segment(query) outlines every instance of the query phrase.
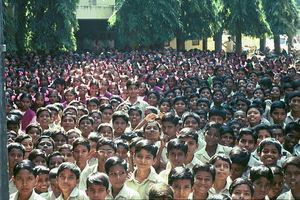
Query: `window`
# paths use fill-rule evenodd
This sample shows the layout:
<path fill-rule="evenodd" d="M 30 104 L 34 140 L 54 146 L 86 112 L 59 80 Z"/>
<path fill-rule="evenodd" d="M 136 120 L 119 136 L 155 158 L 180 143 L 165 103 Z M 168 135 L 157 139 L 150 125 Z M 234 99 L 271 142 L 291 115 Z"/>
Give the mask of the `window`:
<path fill-rule="evenodd" d="M 192 40 L 192 45 L 194 46 L 199 45 L 199 40 Z"/>

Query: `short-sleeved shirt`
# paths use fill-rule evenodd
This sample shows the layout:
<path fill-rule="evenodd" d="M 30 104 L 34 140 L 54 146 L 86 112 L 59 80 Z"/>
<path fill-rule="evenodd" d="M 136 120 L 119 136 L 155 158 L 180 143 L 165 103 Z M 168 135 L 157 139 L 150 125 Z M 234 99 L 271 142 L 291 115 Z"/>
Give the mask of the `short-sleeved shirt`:
<path fill-rule="evenodd" d="M 149 174 L 147 178 L 141 182 L 137 181 L 135 175 L 137 170 L 134 171 L 130 179 L 126 180 L 125 185 L 134 190 L 138 192 L 142 200 L 143 199 L 148 199 L 149 197 L 149 190 L 151 186 L 152 185 L 156 183 L 162 183 L 164 182 L 158 174 L 156 173 L 154 168 L 152 166 Z"/>
<path fill-rule="evenodd" d="M 18 191 L 12 179 L 10 179 L 9 182 L 9 194 L 12 194 L 17 192 Z"/>
<path fill-rule="evenodd" d="M 123 200 L 128 199 L 137 200 L 141 199 L 141 198 L 138 192 L 135 191 L 125 185 L 124 185 L 122 189 L 120 191 L 115 198 L 112 195 L 112 189 L 110 189 L 110 192 L 109 195 L 104 199 L 109 200 Z"/>
<path fill-rule="evenodd" d="M 93 165 L 84 169 L 81 174 L 80 177 L 79 189 L 84 191 L 85 189 L 86 191 L 86 182 L 89 175 L 93 173 L 98 171 L 98 164 L 94 165 Z"/>
<path fill-rule="evenodd" d="M 295 199 L 291 191 L 292 190 L 290 190 L 286 192 L 277 197 L 277 200 L 295 200 Z"/>
<path fill-rule="evenodd" d="M 85 192 L 80 190 L 79 189 L 77 185 L 72 191 L 70 195 L 67 200 L 89 200 L 89 199 Z M 62 193 L 57 199 L 58 200 L 64 200 L 63 195 Z"/>
<path fill-rule="evenodd" d="M 197 159 L 198 159 L 203 163 L 205 163 L 209 162 L 210 158 L 211 158 L 206 151 L 206 146 L 203 147 L 205 148 L 203 148 L 197 152 L 196 153 L 195 155 Z M 215 154 L 220 153 L 225 153 L 223 154 L 229 155 L 229 153 L 232 148 L 228 147 L 218 144 L 217 147 Z"/>

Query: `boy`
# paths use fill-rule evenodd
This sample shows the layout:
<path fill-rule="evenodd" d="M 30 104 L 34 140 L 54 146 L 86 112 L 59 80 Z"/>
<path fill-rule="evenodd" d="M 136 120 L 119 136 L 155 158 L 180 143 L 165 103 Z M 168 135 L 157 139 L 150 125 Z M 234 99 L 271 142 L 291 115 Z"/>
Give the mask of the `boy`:
<path fill-rule="evenodd" d="M 151 141 L 144 139 L 137 142 L 135 147 L 134 160 L 136 167 L 130 179 L 126 180 L 125 185 L 138 192 L 142 200 L 143 199 L 148 199 L 149 193 L 149 189 L 151 185 L 164 181 L 157 174 L 152 166 L 157 153 L 157 148 Z"/>
<path fill-rule="evenodd" d="M 58 168 L 54 168 L 52 169 L 51 169 L 49 173 L 50 186 L 51 192 L 50 189 L 48 193 L 45 193 L 41 194 L 41 196 L 48 200 L 54 200 L 58 198 L 61 194 L 61 191 L 58 185 L 57 178 L 56 180 Z"/>
<path fill-rule="evenodd" d="M 236 142 L 236 145 L 244 148 L 248 150 L 250 153 L 254 151 L 256 147 L 257 141 L 257 135 L 254 133 L 252 129 L 248 128 L 244 128 L 240 129 Z"/>
<path fill-rule="evenodd" d="M 169 200 L 173 200 L 174 198 L 174 192 L 172 188 L 168 185 L 164 183 L 160 183 L 153 185 L 150 187 L 149 194 L 149 200 L 155 200 L 160 199 Z"/>
<path fill-rule="evenodd" d="M 79 167 L 72 163 L 68 162 L 64 162 L 58 167 L 57 178 L 58 185 L 61 191 L 61 195 L 56 199 L 60 200 L 64 200 L 70 198 L 88 200 L 88 198 L 84 192 L 79 190 L 77 186 L 79 182 L 80 175 L 80 171 Z"/>
<path fill-rule="evenodd" d="M 99 110 L 100 104 L 99 100 L 95 97 L 91 97 L 93 98 L 88 99 L 86 105 L 87 103 L 87 108 L 89 112 L 92 112 L 94 110 Z"/>
<path fill-rule="evenodd" d="M 113 130 L 112 126 L 108 123 L 102 123 L 98 126 L 97 131 L 97 132 L 101 137 L 106 138 L 112 139 L 114 138 L 113 135 Z"/>
<path fill-rule="evenodd" d="M 161 177 L 165 182 L 166 184 L 168 181 L 168 176 L 171 170 L 179 166 L 183 166 L 186 159 L 188 150 L 188 146 L 185 142 L 184 140 L 179 139 L 175 138 L 175 139 L 170 140 L 167 145 L 167 154 L 166 154 L 169 161 L 167 165 L 166 170 L 163 171 L 159 174 Z"/>
<path fill-rule="evenodd" d="M 206 127 L 206 129 L 204 135 L 206 144 L 203 148 L 196 152 L 196 157 L 203 163 L 209 162 L 210 158 L 214 155 L 218 153 L 224 153 L 228 155 L 231 149 L 230 147 L 226 147 L 219 144 L 219 142 L 221 138 L 220 134 L 221 128 L 221 124 L 214 122 L 210 122 Z"/>
<path fill-rule="evenodd" d="M 290 189 L 290 190 L 284 193 L 277 198 L 277 199 L 281 200 L 290 199 L 300 199 L 300 194 L 299 185 L 298 185 L 300 181 L 300 158 L 296 156 L 291 156 L 293 157 L 290 157 L 283 163 L 282 168 L 284 172 L 284 177 L 285 181 L 288 185 Z"/>
<path fill-rule="evenodd" d="M 108 158 L 113 156 L 116 154 L 117 148 L 115 144 L 112 140 L 106 138 L 102 138 L 104 139 L 99 140 L 96 147 L 96 151 L 98 151 L 94 153 L 97 155 L 98 159 L 98 163 L 89 167 L 83 170 L 82 175 L 81 174 L 79 188 L 82 190 L 86 190 L 86 181 L 89 175 L 94 172 L 105 172 L 105 168 L 104 165 L 106 161 Z"/>
<path fill-rule="evenodd" d="M 263 165 L 257 165 L 259 166 L 254 166 L 251 168 L 249 178 L 250 176 L 250 181 L 251 181 L 254 187 L 254 190 L 253 199 L 261 200 L 266 198 L 266 197 L 269 192 L 271 184 L 273 180 L 273 174 L 271 169 L 270 168 Z"/>
<path fill-rule="evenodd" d="M 233 181 L 238 178 L 243 176 L 243 174 L 247 171 L 248 167 L 248 163 L 250 159 L 250 155 L 249 151 L 244 148 L 240 147 L 241 146 L 236 146 L 230 151 L 229 156 L 232 162 L 232 169 L 230 177 L 232 181 Z"/>
<path fill-rule="evenodd" d="M 188 146 L 188 150 L 186 158 L 184 162 L 185 166 L 191 170 L 192 170 L 195 165 L 201 163 L 201 161 L 197 159 L 194 155 L 195 151 L 197 150 L 199 146 L 198 141 L 198 135 L 193 129 L 189 128 L 183 128 L 180 132 L 178 138 L 184 140 Z"/>
<path fill-rule="evenodd" d="M 102 123 L 110 123 L 112 118 L 113 113 L 114 111 L 112 105 L 108 104 L 105 104 L 100 106 L 100 110 L 102 114 Z"/>
<path fill-rule="evenodd" d="M 295 91 L 290 94 L 289 93 L 288 99 L 288 103 L 290 107 L 290 111 L 291 112 L 287 113 L 287 116 L 285 120 L 285 123 L 288 124 L 288 123 L 296 121 L 299 117 L 300 119 L 300 91 Z"/>
<path fill-rule="evenodd" d="M 287 115 L 287 105 L 282 101 L 275 101 L 271 104 L 270 113 L 271 118 L 270 120 L 271 124 L 277 124 L 283 126 L 284 126 L 284 122 Z"/>
<path fill-rule="evenodd" d="M 133 130 L 135 129 L 140 122 L 142 118 L 142 111 L 138 108 L 140 107 L 134 106 L 130 107 L 130 108 L 128 112 L 131 128 Z"/>
<path fill-rule="evenodd" d="M 76 164 L 80 169 L 82 172 L 88 166 L 87 161 L 88 163 L 88 158 L 90 150 L 90 144 L 88 140 L 84 138 L 77 138 L 73 143 L 73 156 L 76 162 Z"/>
<path fill-rule="evenodd" d="M 207 163 L 203 164 L 196 164 L 193 168 L 194 180 L 193 193 L 190 194 L 188 199 L 207 199 L 211 196 L 209 192 L 215 180 L 216 172 L 214 166 Z"/>
<path fill-rule="evenodd" d="M 22 145 L 18 143 L 11 143 L 7 146 L 8 152 L 8 158 L 9 176 L 10 180 L 9 181 L 9 193 L 11 194 L 17 192 L 17 190 L 16 185 L 15 185 L 13 180 L 11 179 L 13 175 L 14 168 L 16 164 L 24 159 L 25 153 L 25 147 Z"/>
<path fill-rule="evenodd" d="M 35 175 L 39 177 L 35 187 L 35 191 L 36 193 L 41 195 L 42 197 L 42 194 L 47 194 L 49 186 L 50 186 L 49 173 L 50 169 L 44 166 L 36 166 L 34 169 L 34 171 Z"/>
<path fill-rule="evenodd" d="M 51 112 L 48 108 L 44 107 L 42 107 L 37 110 L 36 115 L 37 119 L 36 119 L 43 131 L 44 130 L 49 129 L 49 125 L 51 122 Z"/>
<path fill-rule="evenodd" d="M 192 171 L 187 168 L 180 166 L 173 169 L 172 169 L 168 177 L 168 184 L 173 188 L 174 192 L 174 199 L 187 199 L 191 192 L 192 192 L 192 188 L 194 183 L 194 179 Z"/>
<path fill-rule="evenodd" d="M 223 124 L 226 119 L 226 110 L 221 107 L 217 107 L 216 106 L 212 107 L 209 111 L 209 122 L 215 122 L 221 124 Z"/>
<path fill-rule="evenodd" d="M 127 162 L 124 160 L 118 157 L 114 156 L 115 157 L 110 157 L 105 163 L 105 168 L 106 174 L 108 174 L 111 185 L 111 189 L 109 193 L 107 198 L 112 199 L 140 199 L 140 195 L 135 191 L 125 185 L 124 184 L 126 180 L 127 176 Z"/>
<path fill-rule="evenodd" d="M 85 138 L 88 138 L 89 134 L 93 131 L 93 126 L 94 122 L 93 118 L 87 115 L 83 115 L 79 120 L 78 125 L 79 130 L 82 132 L 82 136 Z"/>
<path fill-rule="evenodd" d="M 292 154 L 294 153 L 295 154 L 297 150 L 298 149 L 294 148 L 299 142 L 300 136 L 300 125 L 298 123 L 294 122 L 291 122 L 287 124 L 285 128 L 284 133 L 285 134 L 283 146 L 285 150 L 286 150 Z"/>
<path fill-rule="evenodd" d="M 259 145 L 257 150 L 260 160 L 265 166 L 269 166 L 269 167 L 273 165 L 277 165 L 278 161 L 281 157 L 282 155 L 281 153 L 282 149 L 281 145 L 276 139 L 272 138 L 267 138 L 263 140 L 262 140 Z"/>
<path fill-rule="evenodd" d="M 91 174 L 90 175 L 87 180 L 87 184 L 86 182 L 87 188 L 86 193 L 90 200 L 104 200 L 108 195 L 110 191 L 109 188 L 109 180 L 108 176 L 104 173 L 99 172 L 95 172 Z"/>
<path fill-rule="evenodd" d="M 125 131 L 129 123 L 129 118 L 128 114 L 125 113 L 121 111 L 117 111 L 113 114 L 112 118 L 112 122 L 114 133 L 114 138 L 120 137 Z"/>
<path fill-rule="evenodd" d="M 37 194 L 34 190 L 35 184 L 37 183 L 38 179 L 38 178 L 34 172 L 34 165 L 31 161 L 27 160 L 24 160 L 20 162 L 14 167 L 12 180 L 16 186 L 17 190 L 17 192 L 11 195 L 10 196 L 10 200 L 19 199 L 24 199 L 41 200 L 45 200 L 44 198 Z"/>

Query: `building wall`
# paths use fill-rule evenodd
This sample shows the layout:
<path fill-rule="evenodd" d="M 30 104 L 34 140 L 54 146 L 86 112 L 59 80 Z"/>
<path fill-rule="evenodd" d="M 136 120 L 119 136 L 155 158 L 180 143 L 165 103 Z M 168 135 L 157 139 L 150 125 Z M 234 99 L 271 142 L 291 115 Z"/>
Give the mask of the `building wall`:
<path fill-rule="evenodd" d="M 115 5 L 115 0 L 80 0 L 79 5 L 77 9 L 77 19 L 107 19 L 113 14 Z"/>

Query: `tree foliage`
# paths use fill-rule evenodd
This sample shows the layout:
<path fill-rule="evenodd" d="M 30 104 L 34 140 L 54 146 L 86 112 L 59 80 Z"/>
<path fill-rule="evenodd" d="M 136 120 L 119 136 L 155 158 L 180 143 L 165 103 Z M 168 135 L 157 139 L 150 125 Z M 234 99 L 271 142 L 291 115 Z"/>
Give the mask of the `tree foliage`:
<path fill-rule="evenodd" d="M 181 31 L 182 25 L 179 19 L 180 15 L 180 0 L 121 0 L 117 2 L 116 7 L 116 11 L 113 16 L 109 19 L 110 27 L 115 29 L 118 38 L 120 42 L 122 47 L 135 47 L 136 45 L 149 46 L 163 45 L 164 42 L 172 40 L 175 36 L 176 32 Z"/>
<path fill-rule="evenodd" d="M 76 41 L 74 33 L 78 28 L 78 23 L 76 17 L 76 7 L 80 0 L 50 0 L 52 1 L 44 0 L 6 0 L 10 8 L 14 10 L 14 17 L 6 27 L 7 29 L 12 28 L 11 32 L 12 38 L 8 36 L 5 37 L 10 40 L 13 45 L 13 39 L 20 54 L 24 53 L 26 50 L 45 51 L 68 50 L 76 50 Z M 14 51 L 14 48 L 9 48 L 10 51 Z"/>

